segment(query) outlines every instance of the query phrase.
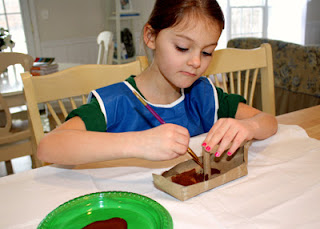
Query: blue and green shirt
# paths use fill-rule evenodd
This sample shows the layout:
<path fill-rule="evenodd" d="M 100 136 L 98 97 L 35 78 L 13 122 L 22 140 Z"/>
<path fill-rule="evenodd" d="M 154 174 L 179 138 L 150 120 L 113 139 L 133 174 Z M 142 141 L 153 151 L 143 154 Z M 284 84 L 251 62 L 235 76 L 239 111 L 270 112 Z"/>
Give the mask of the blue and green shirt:
<path fill-rule="evenodd" d="M 161 125 L 158 121 L 133 93 L 135 91 L 144 97 L 137 88 L 134 80 L 134 76 L 130 76 L 126 81 L 100 88 L 91 92 L 88 99 L 89 103 L 78 108 L 70 113 L 67 119 L 78 116 L 83 120 L 86 126 L 87 130 L 94 131 L 121 132 L 146 130 Z M 225 117 L 234 117 L 238 106 L 238 102 L 245 102 L 244 98 L 238 95 L 224 93 L 220 88 L 216 88 L 208 78 L 201 77 L 190 87 L 185 89 L 181 89 L 181 97 L 172 103 L 164 105 L 153 104 L 145 100 L 160 116 L 165 122 L 180 125 L 188 129 L 190 136 L 195 136 L 209 131 L 218 118 Z"/>

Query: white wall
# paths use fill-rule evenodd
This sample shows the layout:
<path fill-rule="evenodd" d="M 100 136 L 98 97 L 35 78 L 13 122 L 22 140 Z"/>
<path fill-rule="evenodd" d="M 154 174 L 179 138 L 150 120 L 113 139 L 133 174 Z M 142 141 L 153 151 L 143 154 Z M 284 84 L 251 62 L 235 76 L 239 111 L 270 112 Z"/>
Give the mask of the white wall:
<path fill-rule="evenodd" d="M 115 33 L 114 23 L 108 21 L 108 16 L 112 14 L 115 4 L 114 0 L 38 0 L 34 0 L 37 28 L 38 26 L 40 52 L 42 56 L 54 56 L 58 62 L 67 62 L 88 64 L 92 63 L 96 63 L 98 52 L 98 47 L 96 42 L 96 38 L 101 31 L 106 30 L 113 30 Z M 132 0 L 133 8 L 141 13 L 140 18 L 133 23 L 132 31 L 136 44 L 136 49 L 139 53 L 139 45 L 141 30 L 149 15 L 153 6 L 155 0 Z"/>
<path fill-rule="evenodd" d="M 320 1 L 318 0 L 312 0 L 308 2 L 307 9 L 307 18 L 306 27 L 305 40 L 305 44 L 315 44 L 320 45 Z"/>
<path fill-rule="evenodd" d="M 98 48 L 96 42 L 96 38 L 99 33 L 104 30 L 110 30 L 114 32 L 115 28 L 114 24 L 107 20 L 114 10 L 114 0 L 33 0 L 35 3 L 35 9 L 41 50 L 42 56 L 55 56 L 58 62 L 91 63 L 95 63 L 97 58 Z M 320 0 L 311 0 L 308 4 L 307 14 L 306 36 L 305 38 L 306 44 L 320 44 Z M 138 54 L 143 54 L 140 44 L 141 31 L 144 24 L 147 20 L 153 7 L 155 0 L 132 0 L 133 9 L 139 11 L 141 15 L 140 18 L 133 23 L 132 31 L 136 44 L 136 50 Z"/>
<path fill-rule="evenodd" d="M 36 9 L 38 26 L 40 39 L 42 41 L 57 40 L 75 38 L 80 38 L 95 35 L 104 29 L 105 23 L 105 8 L 104 1 L 100 0 L 53 0 L 34 0 Z"/>
<path fill-rule="evenodd" d="M 154 5 L 155 1 L 156 0 L 134 0 L 132 1 L 133 5 L 133 8 L 140 12 L 140 16 L 141 15 L 139 19 L 135 25 L 134 34 L 135 41 L 136 43 L 136 47 L 137 53 L 141 55 L 145 55 L 142 43 L 141 42 L 141 35 L 144 24 L 146 23 L 150 15 Z"/>

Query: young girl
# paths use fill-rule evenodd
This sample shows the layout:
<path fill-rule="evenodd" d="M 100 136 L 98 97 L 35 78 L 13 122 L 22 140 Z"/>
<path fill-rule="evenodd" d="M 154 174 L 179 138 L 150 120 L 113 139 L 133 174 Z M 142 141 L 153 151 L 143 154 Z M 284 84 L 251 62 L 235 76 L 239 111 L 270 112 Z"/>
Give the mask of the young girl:
<path fill-rule="evenodd" d="M 41 160 L 48 162 L 64 164 L 76 164 L 133 157 L 151 160 L 168 160 L 184 155 L 187 151 L 190 137 L 208 132 L 207 136 L 202 145 L 209 152 L 216 144 L 220 145 L 214 156 L 219 157 L 226 148 L 228 144 L 233 143 L 227 154 L 232 155 L 244 140 L 259 139 L 264 139 L 274 134 L 277 130 L 277 123 L 275 117 L 248 106 L 241 96 L 224 94 L 220 88 L 215 88 L 207 78 L 201 77 L 210 63 L 224 25 L 223 14 L 216 0 L 157 0 L 151 15 L 143 30 L 143 39 L 146 46 L 153 51 L 153 60 L 149 67 L 139 75 L 129 77 L 126 81 L 93 91 L 90 103 L 86 104 L 70 113 L 66 122 L 45 136 L 40 143 L 38 149 L 38 155 Z M 133 91 L 138 92 L 145 100 L 164 120 L 167 124 L 161 125 L 134 95 Z"/>

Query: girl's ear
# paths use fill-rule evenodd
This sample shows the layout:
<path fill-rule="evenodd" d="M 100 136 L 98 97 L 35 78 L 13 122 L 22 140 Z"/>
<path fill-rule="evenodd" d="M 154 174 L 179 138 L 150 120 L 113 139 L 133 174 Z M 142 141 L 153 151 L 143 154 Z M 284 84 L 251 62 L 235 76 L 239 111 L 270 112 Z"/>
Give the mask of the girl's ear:
<path fill-rule="evenodd" d="M 153 28 L 152 29 L 151 25 L 147 24 L 144 26 L 143 37 L 144 41 L 147 47 L 153 50 L 155 49 L 155 36 L 156 38 Z"/>

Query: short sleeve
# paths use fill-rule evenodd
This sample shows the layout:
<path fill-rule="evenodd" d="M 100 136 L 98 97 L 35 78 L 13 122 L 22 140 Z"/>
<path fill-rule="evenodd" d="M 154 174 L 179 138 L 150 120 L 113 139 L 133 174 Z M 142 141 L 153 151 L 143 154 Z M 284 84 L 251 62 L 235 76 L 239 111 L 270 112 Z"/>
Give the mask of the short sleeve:
<path fill-rule="evenodd" d="M 96 98 L 92 98 L 90 102 L 91 103 L 85 104 L 74 110 L 70 112 L 66 119 L 67 120 L 72 118 L 76 116 L 79 116 L 85 124 L 86 128 L 88 131 L 92 131 L 105 132 L 106 130 L 106 123 L 105 118 L 101 110 L 98 102 Z"/>
<path fill-rule="evenodd" d="M 237 111 L 238 105 L 240 102 L 245 103 L 246 103 L 246 101 L 241 95 L 235 94 L 230 94 L 223 92 L 224 91 L 220 88 L 216 87 L 218 96 L 219 104 L 218 115 L 218 119 L 221 118 L 228 118 L 226 117 L 234 118 Z"/>

